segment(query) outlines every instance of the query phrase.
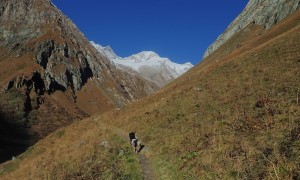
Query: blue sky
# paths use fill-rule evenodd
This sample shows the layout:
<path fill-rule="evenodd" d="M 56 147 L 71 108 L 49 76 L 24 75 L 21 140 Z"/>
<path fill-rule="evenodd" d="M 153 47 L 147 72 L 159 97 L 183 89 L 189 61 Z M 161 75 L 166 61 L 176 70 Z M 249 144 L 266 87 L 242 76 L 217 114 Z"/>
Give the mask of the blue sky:
<path fill-rule="evenodd" d="M 78 26 L 88 39 L 104 46 L 110 45 L 117 55 L 124 57 L 143 51 L 154 51 L 163 57 L 167 57 L 172 60 L 179 63 L 183 63 L 188 61 L 194 64 L 198 64 L 202 58 L 202 56 L 207 47 L 217 38 L 244 8 L 249 0 L 150 0 L 86 0 L 82 1 L 66 0 L 52 0 L 54 4 Z"/>

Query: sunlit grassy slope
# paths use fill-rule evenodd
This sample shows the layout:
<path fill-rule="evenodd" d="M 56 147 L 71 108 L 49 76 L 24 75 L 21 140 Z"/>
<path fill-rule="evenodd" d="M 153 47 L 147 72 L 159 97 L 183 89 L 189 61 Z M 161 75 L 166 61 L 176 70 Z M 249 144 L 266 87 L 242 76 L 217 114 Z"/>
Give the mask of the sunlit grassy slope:
<path fill-rule="evenodd" d="M 145 142 L 150 145 L 153 153 L 151 157 L 161 177 L 174 177 L 202 179 L 231 178 L 251 179 L 260 178 L 275 178 L 283 179 L 300 178 L 300 108 L 299 104 L 300 82 L 300 17 L 298 12 L 285 21 L 268 31 L 255 26 L 251 26 L 227 43 L 214 54 L 192 70 L 160 92 L 139 102 L 135 103 L 120 111 L 111 112 L 99 117 L 118 126 L 128 130 L 135 130 L 142 135 Z M 240 41 L 241 46 L 237 48 L 236 44 L 238 36 L 246 38 L 244 41 Z M 231 53 L 225 53 L 229 49 Z M 252 30 L 253 34 L 248 32 Z"/>
<path fill-rule="evenodd" d="M 14 161 L 4 164 L 0 178 L 11 179 L 17 179 L 21 177 L 44 178 L 54 179 L 91 178 L 101 177 L 110 179 L 141 178 L 141 173 L 136 160 L 129 150 L 127 144 L 116 135 L 114 128 L 108 128 L 107 125 L 122 129 L 126 132 L 135 131 L 149 150 L 148 156 L 158 177 L 164 179 L 300 179 L 300 101 L 300 13 L 297 12 L 286 20 L 267 31 L 258 26 L 252 25 L 246 30 L 239 33 L 217 51 L 186 74 L 157 93 L 132 104 L 120 110 L 114 110 L 74 124 L 58 131 L 43 140 Z"/>

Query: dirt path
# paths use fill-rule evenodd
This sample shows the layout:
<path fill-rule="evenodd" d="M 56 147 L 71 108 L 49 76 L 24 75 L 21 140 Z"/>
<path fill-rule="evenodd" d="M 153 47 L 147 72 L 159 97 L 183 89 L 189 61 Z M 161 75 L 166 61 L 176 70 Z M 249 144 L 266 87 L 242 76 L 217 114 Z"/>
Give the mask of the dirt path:
<path fill-rule="evenodd" d="M 143 180 L 155 180 L 157 179 L 151 165 L 149 158 L 148 159 L 147 154 L 150 151 L 147 145 L 143 144 L 144 146 L 142 150 L 137 154 L 139 161 L 140 166 L 142 170 L 142 174 Z M 119 129 L 115 127 L 110 126 L 106 124 L 105 127 L 107 127 L 119 136 L 124 141 L 129 143 L 129 138 L 128 133 L 125 133 L 124 130 Z M 97 122 L 99 126 L 103 125 L 103 123 L 96 118 L 93 120 Z"/>
<path fill-rule="evenodd" d="M 150 163 L 150 162 L 146 155 L 143 154 L 143 149 L 138 155 L 140 165 L 142 169 L 143 179 L 146 180 L 154 180 L 156 179 L 151 166 Z"/>
<path fill-rule="evenodd" d="M 142 172 L 143 180 L 153 180 L 158 179 L 155 176 L 153 169 L 152 169 L 150 161 L 148 157 L 147 156 L 147 152 L 149 152 L 149 150 L 145 145 L 143 149 L 137 154 L 139 161 L 139 163 L 142 169 Z M 129 142 L 129 138 L 127 134 L 120 130 L 117 130 L 115 131 L 124 141 Z"/>

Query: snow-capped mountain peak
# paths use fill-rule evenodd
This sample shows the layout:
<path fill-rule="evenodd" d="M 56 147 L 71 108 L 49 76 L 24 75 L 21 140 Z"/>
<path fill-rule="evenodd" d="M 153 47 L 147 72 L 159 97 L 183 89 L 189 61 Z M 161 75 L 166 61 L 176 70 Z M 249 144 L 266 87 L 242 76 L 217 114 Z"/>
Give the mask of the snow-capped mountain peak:
<path fill-rule="evenodd" d="M 163 58 L 161 57 L 156 53 L 152 51 L 142 51 L 142 52 L 135 54 L 125 58 L 122 59 L 130 62 L 131 63 L 135 63 L 135 64 L 139 63 L 145 65 L 152 65 L 150 66 L 156 65 L 160 65 L 165 62 L 172 62 L 167 58 Z"/>
<path fill-rule="evenodd" d="M 143 51 L 139 53 L 132 55 L 128 57 L 122 58 L 116 55 L 112 49 L 108 46 L 104 47 L 91 41 L 91 43 L 98 51 L 104 55 L 113 62 L 120 68 L 128 68 L 134 70 L 145 78 L 151 80 L 161 87 L 170 81 L 178 77 L 194 66 L 189 62 L 183 64 L 179 64 L 171 61 L 170 59 L 161 57 L 156 53 L 152 51 Z"/>
<path fill-rule="evenodd" d="M 155 60 L 159 58 L 161 58 L 158 54 L 152 51 L 143 51 L 139 53 L 138 53 L 126 58 L 127 59 L 131 59 L 136 61 L 134 62 L 139 62 L 146 61 Z"/>
<path fill-rule="evenodd" d="M 99 44 L 94 43 L 96 42 L 90 41 L 93 46 L 101 53 L 104 55 L 110 60 L 119 58 L 115 53 L 110 46 L 106 46 L 104 47 Z"/>

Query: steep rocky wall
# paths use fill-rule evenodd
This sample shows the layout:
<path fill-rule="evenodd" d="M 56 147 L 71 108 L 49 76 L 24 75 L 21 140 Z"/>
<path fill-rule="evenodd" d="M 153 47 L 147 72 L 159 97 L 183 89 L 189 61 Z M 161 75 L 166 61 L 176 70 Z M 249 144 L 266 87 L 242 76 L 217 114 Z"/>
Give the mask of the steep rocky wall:
<path fill-rule="evenodd" d="M 29 0 L 24 0 L 20 1 L 16 0 L 1 0 L 0 5 L 0 21 L 1 25 L 0 30 L 0 37 L 2 40 L 0 43 L 2 45 L 9 45 L 16 42 L 22 42 L 36 37 L 42 34 L 41 29 L 36 22 L 46 23 L 47 19 L 51 18 L 55 19 L 58 14 L 52 11 L 47 7 L 51 5 L 50 1 L 42 6 L 42 0 L 41 1 L 40 9 L 33 8 L 40 2 Z M 19 27 L 22 26 L 22 29 Z"/>
<path fill-rule="evenodd" d="M 44 81 L 46 91 L 51 92 L 57 89 L 64 90 L 71 87 L 74 92 L 80 90 L 82 86 L 86 83 L 88 79 L 92 79 L 97 86 L 105 91 L 113 89 L 113 94 L 119 94 L 120 97 L 123 96 L 122 101 L 132 100 L 143 96 L 149 92 L 148 89 L 158 90 L 150 82 L 147 88 L 145 83 L 145 90 L 137 87 L 133 83 L 139 83 L 144 80 L 138 77 L 134 77 L 135 82 L 129 81 L 123 82 L 124 78 L 120 77 L 122 73 L 105 57 L 94 48 L 72 21 L 68 18 L 52 4 L 50 0 L 4 0 L 0 2 L 0 46 L 10 49 L 11 56 L 19 57 L 27 53 L 32 53 L 35 57 L 34 61 L 40 65 L 41 69 L 36 69 L 41 75 Z M 124 84 L 130 95 L 124 92 Z"/>
<path fill-rule="evenodd" d="M 251 23 L 259 25 L 263 25 L 267 29 L 281 21 L 286 17 L 300 8 L 300 0 L 250 0 L 249 2 L 243 11 L 229 26 L 217 39 L 213 44 L 209 46 L 204 55 L 203 59 L 209 55 L 230 39 L 236 33 L 243 29 Z"/>
<path fill-rule="evenodd" d="M 67 89 L 69 87 L 75 90 L 79 90 L 89 78 L 92 78 L 94 74 L 99 76 L 102 69 L 99 65 L 96 72 L 94 67 L 92 70 L 90 66 L 95 67 L 94 61 L 90 57 L 84 50 L 80 51 L 76 49 L 70 49 L 67 44 L 58 44 L 53 40 L 47 40 L 39 43 L 35 49 L 36 61 L 44 70 L 44 78 L 46 86 L 45 86 L 47 91 L 51 91 L 51 89 L 55 84 L 60 85 L 63 89 Z"/>
<path fill-rule="evenodd" d="M 76 95 L 89 80 L 100 89 L 104 96 L 111 100 L 116 106 L 122 106 L 128 102 L 140 98 L 156 91 L 159 88 L 151 82 L 137 75 L 131 74 L 127 74 L 121 70 L 116 68 L 109 60 L 97 51 L 80 31 L 73 22 L 52 4 L 50 0 L 4 0 L 0 2 L 0 47 L 8 49 L 10 58 L 20 59 L 17 61 L 23 61 L 23 55 L 31 54 L 34 58 L 29 60 L 40 65 L 33 68 L 27 68 L 35 72 L 39 73 L 44 87 L 43 91 L 50 94 L 58 90 L 64 92 L 70 89 L 73 91 L 71 95 L 75 102 Z M 15 82 L 23 72 L 20 71 L 9 78 L 4 76 L 4 87 L 0 87 L 4 92 L 12 88 L 11 84 Z"/>

